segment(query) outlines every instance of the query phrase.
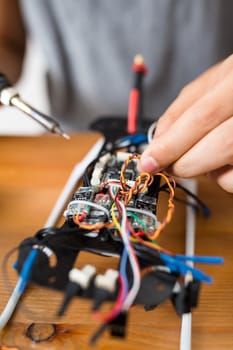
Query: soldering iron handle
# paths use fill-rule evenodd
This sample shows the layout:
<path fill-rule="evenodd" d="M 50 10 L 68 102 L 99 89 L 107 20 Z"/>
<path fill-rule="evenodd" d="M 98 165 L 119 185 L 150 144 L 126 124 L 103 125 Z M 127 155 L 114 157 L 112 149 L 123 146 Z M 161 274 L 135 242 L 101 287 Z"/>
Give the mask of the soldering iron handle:
<path fill-rule="evenodd" d="M 58 122 L 52 118 L 40 112 L 22 100 L 17 92 L 4 74 L 0 73 L 0 105 L 2 104 L 8 106 L 13 106 L 26 114 L 41 125 L 50 132 L 59 134 L 60 135 L 69 140 L 69 137 L 61 128 Z"/>

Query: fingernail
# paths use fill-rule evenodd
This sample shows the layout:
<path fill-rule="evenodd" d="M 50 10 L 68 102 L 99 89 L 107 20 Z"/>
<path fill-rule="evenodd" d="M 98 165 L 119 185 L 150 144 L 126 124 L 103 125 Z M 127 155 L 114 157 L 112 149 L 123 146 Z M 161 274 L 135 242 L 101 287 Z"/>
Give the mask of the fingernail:
<path fill-rule="evenodd" d="M 141 158 L 140 165 L 141 171 L 145 172 L 149 172 L 150 173 L 155 172 L 159 170 L 159 166 L 157 162 L 153 157 L 149 156 L 146 156 Z"/>

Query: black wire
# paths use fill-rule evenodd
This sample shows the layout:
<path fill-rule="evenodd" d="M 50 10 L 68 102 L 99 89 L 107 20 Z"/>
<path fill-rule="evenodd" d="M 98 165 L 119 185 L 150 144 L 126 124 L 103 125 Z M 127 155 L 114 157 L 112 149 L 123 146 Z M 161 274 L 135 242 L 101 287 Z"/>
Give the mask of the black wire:
<path fill-rule="evenodd" d="M 108 326 L 108 323 L 103 323 L 95 332 L 91 337 L 89 341 L 89 343 L 92 347 L 94 345 L 100 336 L 101 336 Z"/>
<path fill-rule="evenodd" d="M 177 182 L 175 187 L 180 189 L 186 193 L 187 195 L 191 197 L 196 201 L 197 205 L 188 201 L 183 200 L 175 196 L 175 199 L 180 202 L 182 202 L 190 206 L 191 206 L 198 211 L 198 208 L 200 208 L 204 217 L 209 217 L 211 214 L 211 212 L 208 206 L 196 195 L 190 191 L 185 187 L 178 182 Z M 167 192 L 168 186 L 168 184 L 166 183 L 159 188 L 159 192 L 162 191 Z M 172 187 L 174 188 L 174 184 L 171 182 Z"/>
<path fill-rule="evenodd" d="M 197 212 L 201 211 L 200 210 L 200 206 L 199 206 L 196 204 L 182 198 L 180 198 L 176 196 L 174 196 L 174 200 L 178 202 L 182 203 L 191 207 Z M 161 191 L 165 192 L 169 194 L 169 190 L 164 189 Z"/>
<path fill-rule="evenodd" d="M 205 217 L 209 217 L 211 214 L 211 212 L 208 206 L 196 195 L 190 191 L 185 187 L 179 183 L 176 183 L 176 187 L 181 189 L 182 190 L 188 195 L 194 199 L 199 205 L 201 207 L 203 214 Z"/>
<path fill-rule="evenodd" d="M 86 187 L 90 187 L 91 186 L 90 181 L 89 175 L 88 174 L 86 170 L 83 176 L 83 185 Z"/>

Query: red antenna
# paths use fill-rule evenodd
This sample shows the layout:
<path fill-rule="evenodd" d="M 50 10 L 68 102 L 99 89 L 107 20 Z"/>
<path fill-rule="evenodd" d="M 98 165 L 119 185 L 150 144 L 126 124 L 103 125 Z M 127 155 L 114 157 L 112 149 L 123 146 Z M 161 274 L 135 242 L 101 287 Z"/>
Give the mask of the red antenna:
<path fill-rule="evenodd" d="M 141 55 L 136 55 L 132 67 L 135 77 L 134 85 L 130 92 L 128 110 L 128 117 L 127 130 L 129 134 L 135 134 L 137 131 L 139 119 L 140 118 L 141 120 L 143 112 L 142 103 L 142 87 L 143 77 L 147 72 L 147 68 L 144 62 L 143 56 Z"/>

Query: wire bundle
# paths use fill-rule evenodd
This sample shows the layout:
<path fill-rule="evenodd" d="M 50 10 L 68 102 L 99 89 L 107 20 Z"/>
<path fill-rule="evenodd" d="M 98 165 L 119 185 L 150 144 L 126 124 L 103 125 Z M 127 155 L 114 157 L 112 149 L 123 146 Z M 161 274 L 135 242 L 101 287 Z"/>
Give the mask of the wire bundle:
<path fill-rule="evenodd" d="M 131 183 L 126 179 L 125 174 L 130 162 L 136 161 L 141 157 L 137 154 L 131 154 L 123 163 L 120 174 L 120 179 L 106 182 L 101 185 L 101 190 L 107 187 L 109 195 L 112 201 L 110 214 L 106 216 L 106 221 L 101 223 L 89 224 L 85 222 L 86 214 L 80 213 L 74 215 L 73 219 L 75 224 L 82 228 L 92 230 L 99 230 L 104 227 L 115 229 L 118 235 L 120 236 L 123 243 L 123 250 L 119 270 L 119 287 L 117 299 L 112 309 L 107 315 L 103 315 L 99 312 L 94 311 L 94 317 L 102 322 L 106 326 L 102 326 L 93 337 L 92 341 L 109 323 L 121 313 L 127 312 L 132 305 L 139 291 L 141 284 L 141 272 L 137 257 L 133 245 L 135 242 L 146 246 L 153 249 L 163 250 L 155 241 L 163 229 L 171 220 L 174 209 L 174 189 L 175 185 L 174 180 L 169 178 L 166 174 L 162 173 L 155 174 L 165 180 L 169 189 L 170 193 L 168 201 L 168 211 L 162 223 L 158 225 L 157 218 L 155 214 L 150 211 L 128 206 L 133 197 L 141 193 L 146 192 L 153 181 L 154 177 L 148 173 L 142 173 Z M 85 210 L 88 212 L 91 207 L 106 213 L 106 208 L 88 201 L 76 201 L 80 204 L 85 204 Z M 132 272 L 132 280 L 129 284 L 127 270 L 127 262 L 129 262 L 130 269 Z M 137 222 L 138 229 L 135 232 L 132 221 Z M 99 193 L 98 198 L 102 198 Z"/>
<path fill-rule="evenodd" d="M 176 185 L 175 180 L 161 171 L 153 176 L 148 173 L 139 174 L 134 181 L 129 181 L 126 176 L 127 169 L 130 167 L 130 162 L 137 162 L 141 155 L 135 154 L 130 154 L 124 162 L 121 168 L 119 179 L 109 180 L 102 183 L 97 197 L 100 201 L 105 199 L 108 195 L 101 193 L 105 188 L 112 202 L 110 211 L 108 213 L 105 206 L 87 201 L 78 201 L 84 205 L 87 213 L 92 208 L 98 210 L 104 214 L 105 221 L 92 224 L 86 222 L 86 212 L 82 213 L 75 214 L 73 220 L 80 227 L 98 232 L 104 227 L 112 230 L 122 239 L 123 247 L 119 269 L 118 285 L 119 283 L 118 293 L 115 304 L 107 314 L 102 314 L 96 311 L 93 314 L 96 319 L 102 322 L 102 325 L 92 338 L 93 343 L 106 327 L 115 319 L 123 313 L 127 313 L 129 309 L 133 304 L 137 296 L 141 286 L 142 276 L 159 267 L 152 265 L 142 270 L 139 263 L 133 244 L 138 244 L 150 250 L 159 252 L 160 257 L 164 264 L 163 268 L 169 273 L 175 273 L 183 275 L 190 273 L 193 279 L 209 283 L 213 280 L 200 270 L 189 265 L 187 261 L 206 263 L 222 263 L 222 258 L 200 257 L 192 257 L 181 255 L 175 255 L 160 246 L 157 241 L 160 234 L 171 220 L 174 212 L 175 189 Z M 169 193 L 167 213 L 162 221 L 158 224 L 157 218 L 154 212 L 133 206 L 131 202 L 141 193 L 146 193 L 157 175 L 165 183 L 160 186 L 161 191 L 165 189 Z M 132 276 L 129 281 L 129 272 L 129 268 Z"/>

